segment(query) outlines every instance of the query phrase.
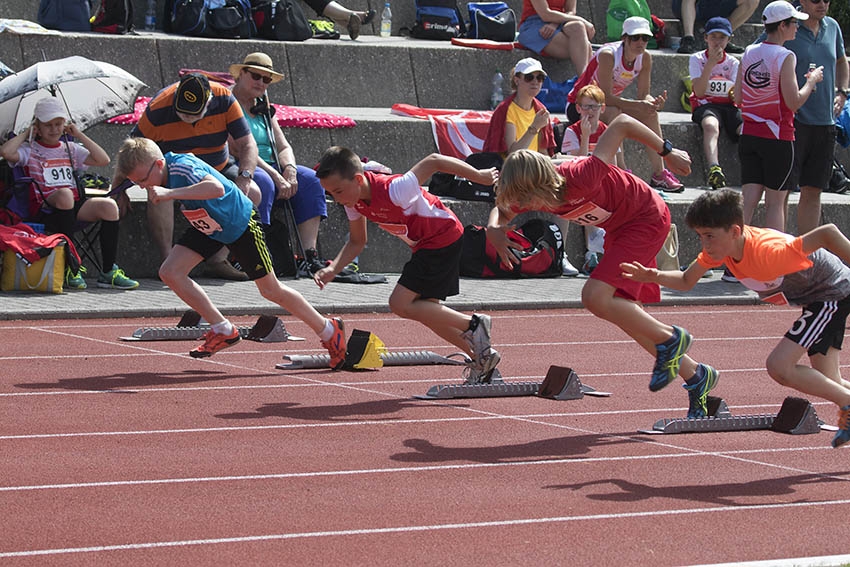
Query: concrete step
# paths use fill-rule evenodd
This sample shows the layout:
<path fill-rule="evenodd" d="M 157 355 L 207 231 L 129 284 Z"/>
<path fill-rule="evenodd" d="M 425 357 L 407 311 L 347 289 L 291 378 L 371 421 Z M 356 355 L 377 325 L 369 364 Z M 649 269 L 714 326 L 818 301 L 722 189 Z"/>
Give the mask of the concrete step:
<path fill-rule="evenodd" d="M 760 24 L 745 23 L 734 31 L 730 42 L 743 47 L 755 41 L 763 31 L 763 26 Z M 665 19 L 665 33 L 667 37 L 676 36 L 680 37 L 684 35 L 681 21 L 677 19 Z M 698 22 L 694 30 L 697 47 L 701 50 L 706 48 L 706 44 L 704 38 L 704 26 Z"/>

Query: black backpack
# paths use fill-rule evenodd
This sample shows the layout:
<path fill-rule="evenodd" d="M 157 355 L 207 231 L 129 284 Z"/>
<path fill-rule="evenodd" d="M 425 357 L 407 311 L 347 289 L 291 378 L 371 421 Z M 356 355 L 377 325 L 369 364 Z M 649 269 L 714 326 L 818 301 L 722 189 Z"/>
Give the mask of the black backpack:
<path fill-rule="evenodd" d="M 514 255 L 521 261 L 510 270 L 505 268 L 495 250 L 486 238 L 486 228 L 474 225 L 467 225 L 464 230 L 463 243 L 460 264 L 460 276 L 486 278 L 559 277 L 562 272 L 562 260 L 564 252 L 563 238 L 559 228 L 554 222 L 546 221 L 538 218 L 529 220 L 518 229 L 507 232 L 509 238 L 522 246 L 523 250 L 513 250 Z"/>
<path fill-rule="evenodd" d="M 90 6 L 88 0 L 40 0 L 37 16 L 37 22 L 45 28 L 68 31 L 91 31 L 90 16 Z"/>
<path fill-rule="evenodd" d="M 207 36 L 216 38 L 239 39 L 246 39 L 256 35 L 250 1 L 246 0 L 226 0 L 225 5 L 219 8 L 208 8 L 206 14 Z"/>
<path fill-rule="evenodd" d="M 832 172 L 826 192 L 841 194 L 846 194 L 850 193 L 850 177 L 841 163 L 836 160 L 833 160 Z"/>
<path fill-rule="evenodd" d="M 313 37 L 313 31 L 298 2 L 294 0 L 252 0 L 252 16 L 259 36 L 267 39 L 285 41 L 303 41 Z"/>
<path fill-rule="evenodd" d="M 166 16 L 164 26 L 164 30 L 169 33 L 194 36 L 202 36 L 206 34 L 206 24 L 207 0 L 168 0 L 166 3 Z"/>
<path fill-rule="evenodd" d="M 92 31 L 103 33 L 118 34 L 123 34 L 131 32 L 134 26 L 133 20 L 134 14 L 132 0 L 102 0 L 100 5 L 91 23 L 91 27 Z"/>
<path fill-rule="evenodd" d="M 416 0 L 416 20 L 411 32 L 412 36 L 420 39 L 451 40 L 452 38 L 463 37 L 466 31 L 465 22 L 455 0 Z"/>
<path fill-rule="evenodd" d="M 429 192 L 435 195 L 449 197 L 463 200 L 495 202 L 495 185 L 486 186 L 473 182 L 467 179 L 446 173 L 439 172 L 432 175 L 429 185 Z M 477 169 L 483 169 L 494 167 L 500 170 L 503 163 L 501 155 L 494 152 L 482 152 L 469 155 L 465 161 Z"/>

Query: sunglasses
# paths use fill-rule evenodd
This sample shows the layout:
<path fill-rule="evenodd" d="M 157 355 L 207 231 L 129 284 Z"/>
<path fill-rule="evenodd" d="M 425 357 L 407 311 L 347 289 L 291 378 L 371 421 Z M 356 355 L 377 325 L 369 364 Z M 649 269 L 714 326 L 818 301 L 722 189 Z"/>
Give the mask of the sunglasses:
<path fill-rule="evenodd" d="M 544 79 L 545 75 L 541 73 L 533 73 L 531 74 L 527 74 L 523 75 L 523 80 L 529 83 L 533 81 L 537 81 L 542 82 Z"/>
<path fill-rule="evenodd" d="M 636 35 L 634 36 L 627 36 L 634 42 L 641 41 L 646 42 L 648 43 L 652 38 L 651 36 L 647 35 Z"/>
<path fill-rule="evenodd" d="M 247 71 L 251 77 L 255 80 L 261 80 L 265 84 L 269 84 L 272 82 L 272 78 L 268 76 L 264 76 L 259 74 L 252 71 Z"/>

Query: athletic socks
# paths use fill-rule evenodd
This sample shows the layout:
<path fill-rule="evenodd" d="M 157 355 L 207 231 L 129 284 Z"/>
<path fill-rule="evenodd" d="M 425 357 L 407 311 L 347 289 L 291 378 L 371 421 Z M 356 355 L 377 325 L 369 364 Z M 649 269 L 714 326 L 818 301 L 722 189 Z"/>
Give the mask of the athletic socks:
<path fill-rule="evenodd" d="M 225 335 L 229 335 L 233 333 L 234 328 L 229 320 L 225 319 L 224 321 L 217 323 L 211 325 L 211 329 L 214 333 Z"/>
<path fill-rule="evenodd" d="M 705 376 L 705 365 L 698 364 L 695 374 L 689 379 L 685 381 L 685 385 L 692 386 L 703 380 Z"/>
<path fill-rule="evenodd" d="M 325 342 L 329 341 L 332 337 L 334 333 L 334 328 L 332 322 L 326 318 L 324 328 L 319 334 L 320 340 Z"/>

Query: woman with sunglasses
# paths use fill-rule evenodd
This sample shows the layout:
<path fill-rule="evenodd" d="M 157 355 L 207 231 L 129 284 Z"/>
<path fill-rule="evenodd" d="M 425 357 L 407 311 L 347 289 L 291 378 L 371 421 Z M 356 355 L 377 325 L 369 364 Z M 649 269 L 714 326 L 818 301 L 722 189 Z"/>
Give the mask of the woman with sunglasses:
<path fill-rule="evenodd" d="M 312 169 L 297 165 L 293 149 L 276 120 L 271 120 L 271 130 L 274 140 L 270 140 L 265 117 L 259 113 L 269 107 L 266 93 L 268 86 L 281 80 L 284 75 L 273 70 L 272 59 L 265 53 L 258 52 L 247 55 L 242 63 L 231 65 L 229 71 L 236 81 L 231 90 L 242 109 L 258 148 L 259 158 L 257 167 L 254 173 L 254 180 L 259 187 L 262 195 L 258 208 L 261 223 L 268 225 L 271 221 L 271 211 L 275 201 L 279 199 L 288 199 L 291 204 L 298 230 L 311 272 L 324 267 L 324 263 L 319 260 L 317 250 L 317 239 L 321 220 L 327 217 L 327 207 L 324 192 Z M 259 99 L 265 100 L 265 105 L 256 105 Z M 277 150 L 277 161 L 272 153 Z"/>
<path fill-rule="evenodd" d="M 533 58 L 524 58 L 515 65 L 511 80 L 513 94 L 501 103 L 493 112 L 484 146 L 484 152 L 499 152 L 503 158 L 520 149 L 527 149 L 552 157 L 558 150 L 548 112 L 545 106 L 535 98 L 540 91 L 546 74 L 540 62 Z M 577 276 L 579 272 L 569 261 L 565 254 L 561 272 L 567 276 Z M 565 237 L 569 224 L 565 221 L 558 223 Z"/>
<path fill-rule="evenodd" d="M 637 15 L 624 20 L 621 41 L 605 44 L 596 52 L 584 72 L 580 76 L 567 98 L 566 114 L 569 124 L 577 122 L 581 118 L 575 107 L 578 90 L 589 84 L 598 85 L 605 94 L 606 108 L 602 116 L 603 122 L 610 123 L 620 112 L 634 117 L 663 138 L 658 114 L 665 104 L 667 95 L 666 91 L 657 97 L 650 95 L 652 59 L 646 48 L 652 34 L 648 20 Z M 663 160 L 653 152 L 648 152 L 648 159 L 652 168 L 651 186 L 666 191 L 681 192 L 685 187 L 664 165 Z M 637 99 L 622 98 L 624 89 L 637 80 Z"/>
<path fill-rule="evenodd" d="M 592 52 L 590 41 L 596 33 L 592 23 L 576 14 L 576 0 L 523 0 L 523 8 L 517 40 L 526 48 L 540 55 L 561 59 L 569 59 L 575 67 L 578 74 L 582 73 L 586 67 Z"/>

